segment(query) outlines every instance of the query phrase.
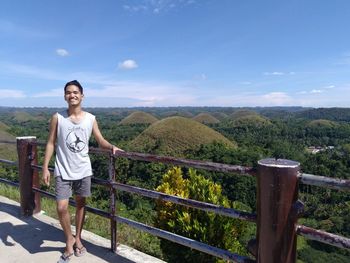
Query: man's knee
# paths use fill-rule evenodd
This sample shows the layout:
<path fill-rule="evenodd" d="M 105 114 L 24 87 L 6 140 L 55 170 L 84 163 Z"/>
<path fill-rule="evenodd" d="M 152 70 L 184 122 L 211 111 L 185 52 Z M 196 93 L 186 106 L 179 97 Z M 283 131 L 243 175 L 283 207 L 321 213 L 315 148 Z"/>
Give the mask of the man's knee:
<path fill-rule="evenodd" d="M 60 214 L 67 213 L 68 211 L 68 202 L 64 201 L 58 201 L 57 204 L 57 212 Z"/>
<path fill-rule="evenodd" d="M 75 200 L 76 202 L 76 207 L 79 208 L 85 207 L 86 203 L 86 198 L 81 196 L 76 196 Z"/>

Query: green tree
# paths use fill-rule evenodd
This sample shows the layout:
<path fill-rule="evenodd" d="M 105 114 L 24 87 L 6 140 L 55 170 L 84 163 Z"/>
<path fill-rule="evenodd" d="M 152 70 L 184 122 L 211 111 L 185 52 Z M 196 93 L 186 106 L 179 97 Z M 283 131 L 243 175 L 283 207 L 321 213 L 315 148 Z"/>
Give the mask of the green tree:
<path fill-rule="evenodd" d="M 159 201 L 157 204 L 157 213 L 156 226 L 166 230 L 213 246 L 222 248 L 240 254 L 246 254 L 246 251 L 238 239 L 246 230 L 247 223 L 243 221 L 222 216 L 174 204 L 169 202 Z M 222 193 L 221 186 L 197 174 L 195 170 L 189 169 L 188 174 L 188 178 L 184 178 L 181 168 L 176 167 L 171 169 L 163 176 L 162 183 L 157 188 L 158 191 L 168 194 L 211 203 L 226 207 L 238 207 L 239 203 L 231 203 Z M 202 253 L 190 249 L 162 239 L 161 246 L 164 255 L 169 262 L 220 262 L 220 260 Z"/>

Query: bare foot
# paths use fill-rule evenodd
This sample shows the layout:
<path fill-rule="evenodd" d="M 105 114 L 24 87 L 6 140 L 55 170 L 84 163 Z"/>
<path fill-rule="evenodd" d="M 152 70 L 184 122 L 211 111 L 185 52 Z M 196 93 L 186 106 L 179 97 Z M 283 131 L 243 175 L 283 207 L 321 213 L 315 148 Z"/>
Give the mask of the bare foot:
<path fill-rule="evenodd" d="M 70 254 L 74 253 L 74 251 L 73 247 L 76 241 L 76 240 L 72 235 L 66 242 L 66 247 L 65 252 L 66 254 Z"/>

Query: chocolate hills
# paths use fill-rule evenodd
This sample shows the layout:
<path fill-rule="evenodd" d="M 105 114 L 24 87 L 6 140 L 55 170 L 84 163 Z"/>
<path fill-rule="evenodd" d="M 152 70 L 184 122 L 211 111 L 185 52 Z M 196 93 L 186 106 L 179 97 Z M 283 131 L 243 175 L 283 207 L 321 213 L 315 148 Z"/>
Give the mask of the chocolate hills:
<path fill-rule="evenodd" d="M 122 125 L 144 124 L 151 124 L 157 121 L 158 121 L 158 119 L 152 115 L 148 113 L 140 111 L 137 111 L 132 113 L 122 120 L 119 124 Z"/>
<path fill-rule="evenodd" d="M 338 124 L 336 122 L 328 120 L 322 119 L 317 119 L 319 120 L 314 120 L 308 123 L 307 126 L 310 127 L 314 128 L 318 127 L 333 128 L 337 126 Z"/>
<path fill-rule="evenodd" d="M 246 110 L 239 110 L 234 112 L 233 112 L 229 117 L 233 126 L 257 126 L 255 127 L 261 126 L 270 125 L 271 123 L 269 119 L 256 113 L 257 112 Z"/>
<path fill-rule="evenodd" d="M 0 143 L 0 158 L 5 159 L 12 160 L 16 160 L 17 158 L 17 154 L 16 145 L 14 144 Z M 16 139 L 16 137 L 12 135 L 7 131 L 9 128 L 7 125 L 2 122 L 0 122 L 0 140 L 3 141 L 15 141 Z"/>
<path fill-rule="evenodd" d="M 213 124 L 221 122 L 216 118 L 208 113 L 199 113 L 199 114 L 192 118 L 194 120 L 204 124 Z"/>
<path fill-rule="evenodd" d="M 178 156 L 182 157 L 186 150 L 199 148 L 198 147 L 203 144 L 208 144 L 214 142 L 214 141 L 223 143 L 229 147 L 235 148 L 236 144 L 226 138 L 221 134 L 210 128 L 196 121 L 182 117 L 169 117 L 154 123 L 133 140 L 129 146 L 131 151 L 145 152 L 149 153 L 165 155 Z"/>

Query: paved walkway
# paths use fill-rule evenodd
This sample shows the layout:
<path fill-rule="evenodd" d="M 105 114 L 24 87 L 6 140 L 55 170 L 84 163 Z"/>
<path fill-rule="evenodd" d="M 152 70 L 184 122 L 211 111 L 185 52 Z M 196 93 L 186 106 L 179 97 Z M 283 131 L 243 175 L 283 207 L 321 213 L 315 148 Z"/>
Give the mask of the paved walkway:
<path fill-rule="evenodd" d="M 58 221 L 45 215 L 39 214 L 32 217 L 19 217 L 20 208 L 18 203 L 4 197 L 0 196 L 0 262 L 5 263 L 43 263 L 56 262 L 64 248 L 64 237 Z M 135 262 L 146 263 L 158 263 L 165 262 L 123 245 L 119 245 L 117 254 L 112 253 L 109 249 L 110 245 L 110 241 L 100 237 L 87 231 L 83 231 L 82 236 L 85 241 L 84 243 L 89 253 L 79 258 L 74 256 L 70 262 L 75 263 L 83 262 L 94 263 L 104 262 L 125 263 L 131 263 Z"/>

